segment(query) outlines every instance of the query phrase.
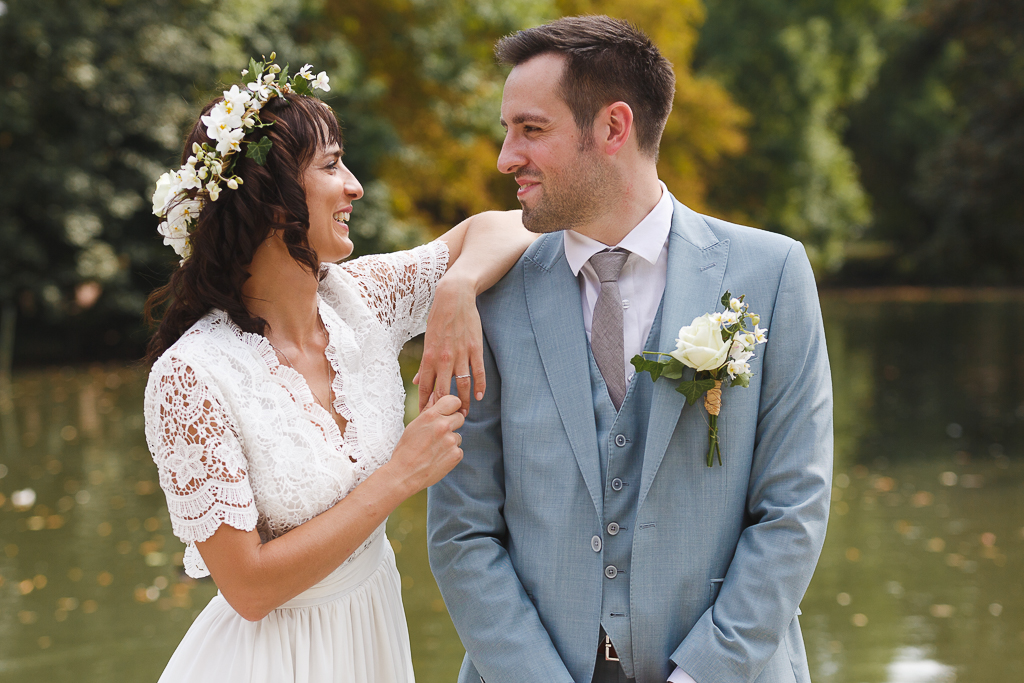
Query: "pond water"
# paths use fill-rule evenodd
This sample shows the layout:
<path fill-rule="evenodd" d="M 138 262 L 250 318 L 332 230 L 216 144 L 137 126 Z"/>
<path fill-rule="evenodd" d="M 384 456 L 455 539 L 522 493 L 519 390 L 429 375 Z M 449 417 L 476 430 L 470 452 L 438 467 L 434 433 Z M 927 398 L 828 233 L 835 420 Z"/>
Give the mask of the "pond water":
<path fill-rule="evenodd" d="M 902 303 L 823 298 L 836 399 L 836 459 L 832 512 L 825 549 L 802 607 L 802 622 L 814 680 L 820 683 L 986 683 L 1024 680 L 1024 354 L 1024 304 L 1017 302 Z M 146 450 L 141 411 L 145 372 L 139 367 L 107 366 L 23 372 L 14 376 L 14 409 L 0 415 L 0 682 L 153 681 L 195 615 L 217 591 L 211 581 L 187 579 L 181 569 L 182 547 L 172 534 L 154 466 Z M 463 651 L 426 564 L 424 494 L 403 503 L 389 521 L 388 532 L 398 557 L 418 679 L 422 683 L 454 682 Z M 403 368 L 411 377 L 415 363 L 410 353 Z"/>

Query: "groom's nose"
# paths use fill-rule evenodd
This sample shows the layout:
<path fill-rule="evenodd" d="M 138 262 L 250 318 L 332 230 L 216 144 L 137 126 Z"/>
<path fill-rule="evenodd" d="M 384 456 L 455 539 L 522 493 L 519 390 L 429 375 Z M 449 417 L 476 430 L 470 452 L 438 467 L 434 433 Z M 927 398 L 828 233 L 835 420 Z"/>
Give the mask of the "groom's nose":
<path fill-rule="evenodd" d="M 518 148 L 514 138 L 514 133 L 510 132 L 506 134 L 497 162 L 497 167 L 500 172 L 506 174 L 510 174 L 515 172 L 520 168 L 527 165 L 528 161 Z"/>

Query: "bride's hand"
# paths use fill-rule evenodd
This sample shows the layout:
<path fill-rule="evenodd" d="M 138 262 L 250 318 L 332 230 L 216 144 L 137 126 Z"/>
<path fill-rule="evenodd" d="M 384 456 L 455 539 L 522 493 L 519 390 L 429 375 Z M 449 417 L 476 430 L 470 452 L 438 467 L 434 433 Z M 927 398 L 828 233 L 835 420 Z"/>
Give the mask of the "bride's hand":
<path fill-rule="evenodd" d="M 471 388 L 475 393 L 476 400 L 482 399 L 487 384 L 483 367 L 481 322 L 476 306 L 476 289 L 472 284 L 454 276 L 454 272 L 450 271 L 438 284 L 434 301 L 428 318 L 420 370 L 413 382 L 419 386 L 419 407 L 422 412 L 433 394 L 437 398 L 449 395 L 452 378 L 456 378 L 456 385 L 462 416 L 468 415 Z"/>
<path fill-rule="evenodd" d="M 408 425 L 396 446 L 391 459 L 382 469 L 388 468 L 406 490 L 411 495 L 437 482 L 461 461 L 464 453 L 461 449 L 462 437 L 454 431 L 463 425 L 464 417 L 459 411 L 459 401 L 453 396 L 444 396 L 432 404 Z"/>

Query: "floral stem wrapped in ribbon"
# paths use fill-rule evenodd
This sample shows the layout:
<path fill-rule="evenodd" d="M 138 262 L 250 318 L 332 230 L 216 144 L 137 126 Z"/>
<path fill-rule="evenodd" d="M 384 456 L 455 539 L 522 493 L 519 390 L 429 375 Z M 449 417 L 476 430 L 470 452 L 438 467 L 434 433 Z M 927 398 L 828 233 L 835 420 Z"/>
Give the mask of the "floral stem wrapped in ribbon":
<path fill-rule="evenodd" d="M 767 341 L 767 330 L 759 327 L 760 317 L 750 312 L 743 295 L 734 299 L 727 290 L 721 301 L 726 311 L 705 314 L 694 319 L 691 324 L 680 329 L 676 349 L 670 352 L 645 351 L 630 360 L 638 372 L 649 372 L 654 382 L 661 377 L 682 380 L 684 366 L 695 370 L 692 380 L 680 381 L 676 390 L 685 396 L 689 405 L 695 404 L 703 395 L 705 408 L 709 417 L 709 449 L 707 455 L 707 466 L 712 468 L 716 454 L 719 465 L 722 465 L 718 427 L 718 417 L 721 411 L 723 383 L 728 380 L 730 386 L 748 387 L 751 376 L 749 362 L 754 356 L 754 347 Z M 749 320 L 754 330 L 748 330 L 746 324 Z"/>

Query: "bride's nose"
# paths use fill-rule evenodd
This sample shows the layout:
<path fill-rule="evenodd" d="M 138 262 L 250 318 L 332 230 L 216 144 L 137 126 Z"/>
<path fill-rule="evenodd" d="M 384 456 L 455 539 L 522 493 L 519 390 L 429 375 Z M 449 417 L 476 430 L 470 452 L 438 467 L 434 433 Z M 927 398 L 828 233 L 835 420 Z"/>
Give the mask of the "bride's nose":
<path fill-rule="evenodd" d="M 363 189 L 357 178 L 349 170 L 344 184 L 346 196 L 354 200 L 361 198 L 363 195 Z"/>

